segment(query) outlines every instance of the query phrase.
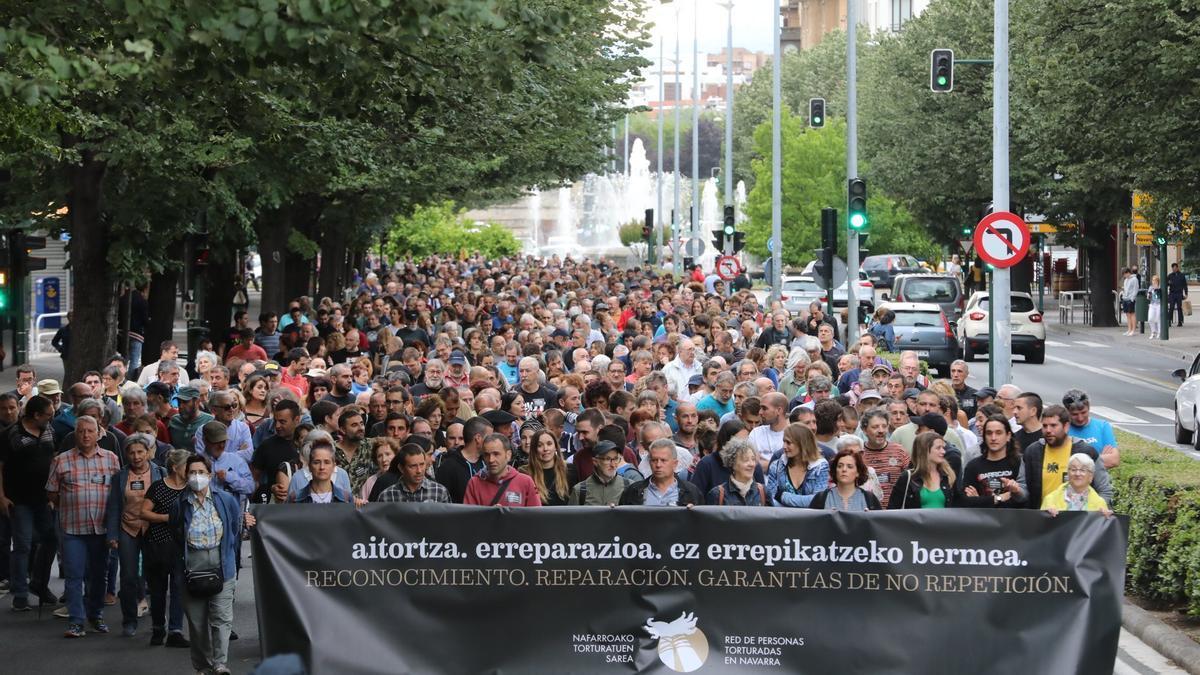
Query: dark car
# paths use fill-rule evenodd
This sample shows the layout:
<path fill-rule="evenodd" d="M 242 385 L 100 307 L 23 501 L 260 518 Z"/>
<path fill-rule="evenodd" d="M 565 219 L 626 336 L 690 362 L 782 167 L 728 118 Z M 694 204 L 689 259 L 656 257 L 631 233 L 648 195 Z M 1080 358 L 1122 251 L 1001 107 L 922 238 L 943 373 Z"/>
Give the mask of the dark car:
<path fill-rule="evenodd" d="M 959 342 L 940 306 L 933 303 L 910 303 L 888 302 L 880 305 L 894 312 L 896 318 L 892 325 L 896 336 L 896 351 L 912 350 L 916 352 L 917 356 L 928 363 L 931 369 L 936 369 L 940 376 L 948 377 L 951 363 L 959 358 Z"/>
<path fill-rule="evenodd" d="M 876 287 L 891 288 L 896 275 L 919 273 L 925 272 L 916 259 L 912 256 L 900 254 L 870 255 L 863 261 L 861 268 Z"/>
<path fill-rule="evenodd" d="M 957 277 L 949 275 L 923 273 L 897 275 L 893 280 L 892 290 L 887 299 L 894 302 L 927 303 L 936 303 L 941 307 L 951 325 L 956 325 L 962 314 L 966 300 L 961 283 Z"/>

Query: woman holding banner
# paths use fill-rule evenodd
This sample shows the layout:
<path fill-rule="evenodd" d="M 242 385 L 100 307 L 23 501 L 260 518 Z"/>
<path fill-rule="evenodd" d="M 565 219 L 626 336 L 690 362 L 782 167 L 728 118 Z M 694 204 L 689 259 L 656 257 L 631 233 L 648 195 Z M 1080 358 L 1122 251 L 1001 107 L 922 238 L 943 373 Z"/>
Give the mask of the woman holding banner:
<path fill-rule="evenodd" d="M 1024 507 L 1027 496 L 1024 485 L 1024 466 L 1008 420 L 1003 414 L 987 416 L 982 427 L 985 454 L 971 460 L 964 469 L 961 483 L 964 492 L 960 495 L 960 504 L 965 506 L 992 508 Z"/>
<path fill-rule="evenodd" d="M 540 497 L 543 506 L 558 506 L 567 504 L 575 481 L 575 465 L 568 465 L 563 458 L 554 434 L 545 428 L 536 430 L 530 441 L 530 462 L 519 470 L 531 477 Z"/>
<path fill-rule="evenodd" d="M 772 506 L 765 484 L 755 480 L 755 471 L 758 466 L 758 451 L 748 440 L 733 438 L 719 452 L 722 463 L 730 470 L 731 475 L 725 482 L 714 487 L 707 493 L 706 504 L 721 506 Z"/>
<path fill-rule="evenodd" d="M 342 503 L 352 503 L 350 495 L 333 481 L 336 466 L 335 451 L 331 444 L 319 441 L 313 444 L 309 451 L 308 468 L 312 476 L 311 481 L 299 490 L 295 502 L 300 503 L 317 503 L 321 504 Z"/>
<path fill-rule="evenodd" d="M 820 453 L 814 433 L 805 424 L 791 423 L 783 432 L 783 455 L 770 463 L 766 483 L 772 505 L 799 508 L 807 508 L 816 494 L 826 489 L 829 484 L 829 464 Z"/>
<path fill-rule="evenodd" d="M 861 452 L 850 448 L 840 449 L 834 459 L 834 485 L 816 494 L 809 505 L 811 509 L 861 512 L 881 510 L 882 506 L 877 496 L 863 487 L 869 479 L 869 471 L 863 460 Z"/>
<path fill-rule="evenodd" d="M 945 457 L 946 442 L 936 431 L 926 431 L 915 437 L 910 468 L 899 476 L 890 496 L 888 509 L 946 508 L 956 506 L 955 473 Z"/>

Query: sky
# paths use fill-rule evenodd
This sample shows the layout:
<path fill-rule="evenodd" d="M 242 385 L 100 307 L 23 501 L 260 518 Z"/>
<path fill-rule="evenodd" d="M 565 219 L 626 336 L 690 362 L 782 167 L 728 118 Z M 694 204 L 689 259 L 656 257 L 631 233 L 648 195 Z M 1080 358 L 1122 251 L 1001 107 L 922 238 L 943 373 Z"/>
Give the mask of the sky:
<path fill-rule="evenodd" d="M 675 3 L 653 6 L 647 11 L 647 20 L 655 25 L 651 28 L 654 44 L 648 55 L 653 58 L 657 57 L 659 35 L 666 37 L 665 49 L 669 58 L 673 52 L 676 26 L 681 30 L 679 35 L 681 55 L 691 55 L 694 14 L 698 19 L 698 40 L 701 53 L 718 52 L 726 46 L 726 34 L 728 22 L 728 11 L 715 0 L 679 0 Z M 772 39 L 774 0 L 734 0 L 733 14 L 734 46 L 759 51 L 771 52 L 774 48 Z M 680 15 L 676 21 L 676 9 Z"/>

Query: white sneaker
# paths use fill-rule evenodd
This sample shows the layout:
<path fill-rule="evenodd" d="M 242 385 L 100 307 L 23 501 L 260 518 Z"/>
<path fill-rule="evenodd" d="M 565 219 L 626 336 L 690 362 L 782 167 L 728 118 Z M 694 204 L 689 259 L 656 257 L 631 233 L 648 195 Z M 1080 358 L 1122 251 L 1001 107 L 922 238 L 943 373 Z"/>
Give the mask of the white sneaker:
<path fill-rule="evenodd" d="M 69 619 L 70 617 L 69 609 L 65 606 L 62 606 L 54 611 L 53 616 L 60 618 Z"/>

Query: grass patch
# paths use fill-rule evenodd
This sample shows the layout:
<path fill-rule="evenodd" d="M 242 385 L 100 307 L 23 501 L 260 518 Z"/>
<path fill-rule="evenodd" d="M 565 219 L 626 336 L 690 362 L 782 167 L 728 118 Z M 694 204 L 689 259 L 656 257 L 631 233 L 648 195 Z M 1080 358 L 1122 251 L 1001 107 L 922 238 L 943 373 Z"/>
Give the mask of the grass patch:
<path fill-rule="evenodd" d="M 1200 462 L 1161 444 L 1121 430 L 1115 430 L 1121 453 L 1121 463 L 1112 473 L 1114 484 L 1114 510 L 1130 517 L 1129 546 L 1127 557 L 1127 591 L 1138 596 L 1183 607 L 1191 616 L 1200 616 Z"/>

